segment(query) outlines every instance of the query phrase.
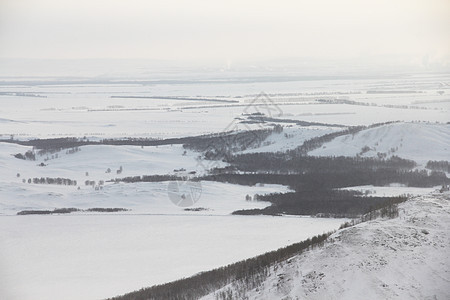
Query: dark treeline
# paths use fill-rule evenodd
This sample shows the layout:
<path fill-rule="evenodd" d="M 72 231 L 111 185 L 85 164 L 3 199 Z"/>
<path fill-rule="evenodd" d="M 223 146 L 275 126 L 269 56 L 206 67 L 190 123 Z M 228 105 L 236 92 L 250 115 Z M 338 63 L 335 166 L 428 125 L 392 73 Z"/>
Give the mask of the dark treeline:
<path fill-rule="evenodd" d="M 306 191 L 286 193 L 282 194 L 280 193 L 264 195 L 258 197 L 258 201 L 270 201 L 272 205 L 263 209 L 240 210 L 232 213 L 239 215 L 257 215 L 261 214 L 270 215 L 279 215 L 283 214 L 296 215 L 314 215 L 324 217 L 345 217 L 354 218 L 365 214 L 377 208 L 405 201 L 407 197 L 363 197 L 361 193 L 353 191 L 339 190 L 317 190 L 313 191 Z"/>
<path fill-rule="evenodd" d="M 426 168 L 431 170 L 447 172 L 448 173 L 450 173 L 450 162 L 448 161 L 428 161 L 426 165 Z"/>
<path fill-rule="evenodd" d="M 28 183 L 41 184 L 46 184 L 65 185 L 71 185 L 75 186 L 77 185 L 77 181 L 75 180 L 64 178 L 59 178 L 61 177 L 56 178 L 42 177 L 41 178 L 35 177 L 37 178 L 29 179 L 28 178 Z"/>
<path fill-rule="evenodd" d="M 384 186 L 393 183 L 399 183 L 411 187 L 431 187 L 447 183 L 450 181 L 443 172 L 431 172 L 429 175 L 426 170 L 402 171 L 404 170 L 382 169 L 372 170 L 354 170 L 347 171 L 337 170 L 333 172 L 312 172 L 300 174 L 274 174 L 264 173 L 242 174 L 219 174 L 200 177 L 198 179 L 203 180 L 225 182 L 252 186 L 258 183 L 277 184 L 287 185 L 292 189 L 296 191 L 311 191 L 346 187 L 366 185 Z"/>
<path fill-rule="evenodd" d="M 66 214 L 74 212 L 80 211 L 80 209 L 74 208 L 58 208 L 60 209 L 48 210 L 26 210 L 18 212 L 17 215 L 38 215 L 57 214 Z"/>
<path fill-rule="evenodd" d="M 119 212 L 128 211 L 128 209 L 122 208 L 90 208 L 82 211 L 91 212 Z"/>
<path fill-rule="evenodd" d="M 207 136 L 203 138 L 193 139 L 183 145 L 184 148 L 200 152 L 204 152 L 205 159 L 220 159 L 231 156 L 234 152 L 246 150 L 251 147 L 255 147 L 260 146 L 265 139 L 274 132 L 278 133 L 282 133 L 282 127 L 279 125 L 275 125 L 273 129 L 267 129 L 251 130 L 234 133 L 230 132 Z"/>
<path fill-rule="evenodd" d="M 227 161 L 238 170 L 249 172 L 261 172 L 284 173 L 321 172 L 352 171 L 357 170 L 392 169 L 403 169 L 408 170 L 413 168 L 417 165 L 414 161 L 404 159 L 394 156 L 389 159 L 368 158 L 358 157 L 323 157 L 290 155 L 283 153 L 277 153 L 269 152 L 267 153 L 254 153 L 238 155 L 234 156 Z"/>
<path fill-rule="evenodd" d="M 399 183 L 411 187 L 432 187 L 438 185 L 446 184 L 450 182 L 444 173 L 434 171 L 429 174 L 426 170 L 415 171 L 398 170 L 385 168 L 381 169 L 344 170 L 317 172 L 307 172 L 299 174 L 246 173 L 244 174 L 234 173 L 224 173 L 209 175 L 198 177 L 189 177 L 191 181 L 213 181 L 252 186 L 256 184 L 277 184 L 286 185 L 296 191 L 310 191 L 348 187 L 366 185 L 385 186 L 391 183 Z M 142 182 L 183 181 L 188 177 L 166 174 L 168 175 L 151 175 L 133 176 L 121 178 L 117 178 L 110 181 L 117 182 L 133 183 Z"/>
<path fill-rule="evenodd" d="M 126 95 L 118 96 L 114 96 L 114 95 L 110 97 L 113 98 L 123 98 L 128 99 L 126 98 L 137 99 L 162 99 L 171 100 L 192 101 L 202 101 L 211 102 L 232 103 L 239 103 L 239 101 L 237 100 L 233 100 L 217 99 L 213 98 L 195 97 L 181 97 L 175 96 L 177 97 L 163 96 L 135 96 L 131 95 L 127 96 Z"/>
<path fill-rule="evenodd" d="M 267 129 L 253 130 L 242 132 L 224 132 L 212 134 L 208 134 L 197 136 L 174 138 L 161 139 L 149 138 L 136 138 L 114 139 L 104 139 L 97 141 L 92 141 L 86 138 L 67 137 L 48 139 L 36 139 L 27 141 L 23 141 L 11 139 L 6 139 L 0 140 L 0 142 L 13 143 L 26 146 L 31 146 L 36 149 L 41 150 L 40 154 L 53 153 L 64 149 L 75 148 L 88 145 L 114 145 L 153 146 L 179 144 L 184 144 L 187 149 L 203 151 L 212 145 L 237 145 L 238 149 L 243 149 L 251 144 L 259 142 L 263 140 L 275 130 L 279 130 L 281 126 L 275 126 L 274 129 Z"/>
<path fill-rule="evenodd" d="M 59 147 L 60 148 L 42 149 L 38 151 L 37 150 L 37 154 L 41 156 L 46 155 L 53 154 L 63 150 L 66 149 L 66 154 L 73 154 L 82 150 L 78 147 L 71 148 L 67 148 Z M 50 158 L 48 157 L 46 160 L 47 160 Z M 56 158 L 57 158 L 57 154 L 56 154 Z M 52 159 L 54 158 L 53 156 Z"/>
<path fill-rule="evenodd" d="M 0 142 L 14 143 L 26 146 L 31 146 L 37 149 L 41 150 L 40 154 L 53 153 L 64 149 L 75 148 L 88 145 L 123 145 L 146 146 L 152 146 L 176 144 L 181 144 L 189 142 L 191 139 L 202 138 L 200 137 L 194 137 L 176 138 L 162 139 L 140 138 L 114 139 L 105 139 L 98 141 L 91 141 L 85 138 L 65 137 L 66 138 L 43 139 L 38 139 L 27 141 L 11 140 L 13 139 L 4 140 L 0 140 Z"/>
<path fill-rule="evenodd" d="M 183 177 L 175 175 L 143 175 L 141 176 L 133 176 L 121 178 L 117 178 L 112 181 L 117 182 L 134 183 L 139 182 L 152 182 L 173 181 L 181 181 L 185 180 L 185 177 Z"/>
<path fill-rule="evenodd" d="M 49 152 L 54 151 L 52 152 L 59 151 L 64 149 L 73 148 L 89 145 L 124 145 L 147 146 L 152 146 L 174 144 L 182 144 L 191 138 L 180 138 L 162 139 L 138 138 L 116 139 L 105 139 L 98 141 L 91 141 L 85 138 L 65 137 L 67 138 L 41 139 L 37 139 L 28 141 L 8 140 L 0 140 L 1 142 L 5 142 L 14 143 L 26 146 L 31 146 L 36 149 L 45 150 Z"/>
<path fill-rule="evenodd" d="M 248 259 L 242 261 L 209 271 L 200 273 L 188 278 L 181 279 L 176 281 L 143 289 L 110 299 L 112 300 L 165 299 L 181 299 L 185 300 L 190 299 L 197 299 L 215 291 L 236 280 L 242 280 L 246 281 L 248 285 L 258 285 L 268 274 L 270 266 L 283 261 L 309 248 L 322 245 L 332 232 L 319 235 L 298 243 Z"/>
<path fill-rule="evenodd" d="M 347 126 L 340 124 L 332 124 L 313 122 L 309 122 L 300 120 L 288 119 L 275 118 L 266 116 L 262 114 L 255 113 L 255 114 L 250 115 L 249 114 L 248 119 L 252 121 L 246 123 L 258 123 L 264 123 L 268 122 L 277 123 L 285 123 L 294 124 L 305 127 L 312 126 L 338 127 L 347 127 Z"/>
<path fill-rule="evenodd" d="M 60 150 L 68 148 L 75 148 L 81 146 L 88 145 L 93 142 L 86 139 L 71 137 L 63 137 L 65 138 L 43 139 L 36 139 L 27 141 L 11 140 L 13 139 L 7 140 L 1 140 L 1 142 L 5 142 L 14 143 L 26 146 L 31 146 L 37 149 L 46 150 L 50 151 L 51 150 Z"/>
<path fill-rule="evenodd" d="M 262 214 L 273 215 L 285 214 L 298 215 L 314 215 L 338 217 L 354 217 L 365 213 L 376 207 L 388 204 L 393 201 L 398 202 L 402 198 L 392 197 L 364 197 L 359 193 L 352 191 L 334 190 L 340 188 L 367 185 L 383 186 L 393 183 L 398 183 L 413 187 L 431 187 L 443 184 L 448 184 L 450 181 L 445 174 L 433 171 L 430 175 L 426 170 L 418 171 L 412 171 L 389 169 L 338 170 L 333 171 L 317 172 L 306 172 L 302 174 L 264 174 L 260 173 L 248 174 L 221 174 L 205 176 L 200 179 L 247 185 L 251 186 L 260 183 L 270 183 L 288 185 L 294 192 L 279 194 L 272 194 L 256 197 L 258 201 L 268 201 L 272 204 L 264 209 L 242 210 L 234 212 L 235 214 L 246 215 Z"/>
<path fill-rule="evenodd" d="M 29 150 L 24 153 L 25 154 L 19 153 L 14 155 L 15 158 L 26 160 L 30 160 L 34 161 L 36 158 L 35 153 L 33 151 Z"/>
<path fill-rule="evenodd" d="M 128 209 L 122 208 L 91 208 L 87 209 L 69 208 L 57 208 L 59 209 L 49 210 L 26 210 L 18 212 L 17 215 L 39 215 L 60 214 L 66 214 L 74 212 L 117 212 L 128 211 Z"/>

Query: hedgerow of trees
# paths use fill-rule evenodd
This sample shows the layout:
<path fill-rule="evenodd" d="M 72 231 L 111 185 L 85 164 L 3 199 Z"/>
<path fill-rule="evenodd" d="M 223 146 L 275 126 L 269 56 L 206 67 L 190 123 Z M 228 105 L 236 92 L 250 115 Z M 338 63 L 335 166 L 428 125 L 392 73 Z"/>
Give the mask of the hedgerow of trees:
<path fill-rule="evenodd" d="M 450 173 L 450 162 L 448 161 L 428 161 L 426 165 L 426 168 L 431 170 L 447 172 L 448 173 Z"/>
<path fill-rule="evenodd" d="M 39 184 L 46 184 L 63 185 L 76 186 L 78 181 L 70 179 L 66 178 L 62 178 L 58 177 L 59 178 L 41 177 L 39 178 L 37 177 L 30 179 L 29 177 L 28 182 L 28 183 Z"/>

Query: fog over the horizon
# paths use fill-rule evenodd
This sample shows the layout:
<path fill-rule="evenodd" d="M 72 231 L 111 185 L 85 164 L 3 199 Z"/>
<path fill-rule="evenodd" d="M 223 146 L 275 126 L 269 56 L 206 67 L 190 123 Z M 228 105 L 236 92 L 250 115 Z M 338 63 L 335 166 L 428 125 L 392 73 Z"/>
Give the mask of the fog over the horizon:
<path fill-rule="evenodd" d="M 450 63 L 450 0 L 428 0 L 368 1 L 354 0 L 334 1 L 330 0 L 308 1 L 227 1 L 195 0 L 191 1 L 171 0 L 167 1 L 123 0 L 3 0 L 0 4 L 0 59 L 20 58 L 31 59 L 146 59 L 222 65 L 226 68 L 242 62 L 283 60 L 352 61 L 356 65 L 389 65 L 393 63 L 422 67 L 430 67 L 448 70 Z"/>

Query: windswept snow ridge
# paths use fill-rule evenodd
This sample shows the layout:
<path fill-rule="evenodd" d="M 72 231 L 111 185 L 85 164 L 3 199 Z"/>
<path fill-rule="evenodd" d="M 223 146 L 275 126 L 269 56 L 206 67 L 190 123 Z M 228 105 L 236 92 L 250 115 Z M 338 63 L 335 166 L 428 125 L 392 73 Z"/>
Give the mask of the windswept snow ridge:
<path fill-rule="evenodd" d="M 398 218 L 385 220 L 381 219 L 367 222 L 339 231 L 331 236 L 324 247 L 308 251 L 271 268 L 269 277 L 256 289 L 244 292 L 247 299 L 446 299 L 450 299 L 450 253 L 447 249 L 450 245 L 450 193 L 429 195 L 413 198 L 399 205 L 400 214 Z M 222 291 L 235 294 L 243 292 L 235 285 L 230 285 L 203 298 L 213 299 Z"/>

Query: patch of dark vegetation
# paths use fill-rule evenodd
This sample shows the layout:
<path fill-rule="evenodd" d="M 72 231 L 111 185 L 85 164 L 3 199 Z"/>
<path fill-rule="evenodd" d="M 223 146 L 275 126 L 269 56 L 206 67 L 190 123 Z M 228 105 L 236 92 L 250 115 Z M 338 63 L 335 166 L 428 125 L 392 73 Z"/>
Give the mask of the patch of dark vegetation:
<path fill-rule="evenodd" d="M 205 153 L 204 154 L 204 159 L 213 160 L 221 159 L 225 157 L 230 157 L 234 152 L 243 151 L 249 148 L 259 147 L 265 139 L 273 133 L 281 133 L 283 128 L 279 125 L 275 125 L 273 129 L 265 129 L 253 130 L 238 132 L 228 132 L 206 136 L 203 138 L 192 139 L 188 142 L 183 144 L 183 148 Z"/>
<path fill-rule="evenodd" d="M 26 210 L 18 212 L 17 215 L 39 215 L 60 214 L 66 214 L 74 212 L 117 212 L 128 211 L 128 209 L 122 208 L 91 208 L 83 210 L 84 209 L 72 208 L 58 208 L 60 209 L 48 210 Z"/>
<path fill-rule="evenodd" d="M 36 139 L 27 141 L 23 141 L 11 139 L 2 139 L 0 142 L 12 143 L 26 146 L 30 146 L 37 150 L 39 155 L 52 154 L 68 148 L 67 154 L 78 152 L 80 146 L 97 145 L 112 145 L 119 146 L 123 145 L 140 146 L 155 146 L 181 144 L 185 145 L 185 149 L 190 149 L 198 151 L 204 151 L 215 144 L 216 142 L 219 148 L 231 147 L 232 148 L 243 150 L 250 146 L 261 142 L 275 130 L 280 130 L 281 126 L 278 127 L 273 129 L 266 129 L 252 130 L 240 132 L 232 132 L 232 131 L 196 136 L 164 139 L 146 138 L 107 139 L 103 139 L 98 141 L 92 141 L 86 138 L 67 137 L 50 139 Z M 20 154 L 19 158 L 26 159 L 24 154 Z"/>
<path fill-rule="evenodd" d="M 356 218 L 378 208 L 405 201 L 407 197 L 363 197 L 361 193 L 355 191 L 337 190 L 325 190 L 323 191 L 317 190 L 315 191 L 305 191 L 280 194 L 281 193 L 264 195 L 258 197 L 258 201 L 267 201 L 272 203 L 272 205 L 263 209 L 241 210 L 232 213 L 236 215 L 280 215 L 284 214 L 295 215 L 314 215 L 318 217 Z"/>
<path fill-rule="evenodd" d="M 117 178 L 110 181 L 117 182 L 133 183 L 142 182 L 153 182 L 174 181 L 181 181 L 185 180 L 186 177 L 179 176 L 175 175 L 143 175 L 141 176 L 133 176 L 121 178 Z"/>
<path fill-rule="evenodd" d="M 26 160 L 30 160 L 34 161 L 36 159 L 34 151 L 30 150 L 29 150 L 23 154 L 21 153 L 15 154 L 14 157 L 19 159 Z"/>
<path fill-rule="evenodd" d="M 91 212 L 119 212 L 128 211 L 128 209 L 122 208 L 90 208 L 82 211 Z"/>
<path fill-rule="evenodd" d="M 316 101 L 320 103 L 331 104 L 341 104 L 352 105 L 363 106 L 382 107 L 391 108 L 412 109 L 431 109 L 427 107 L 422 107 L 406 105 L 401 105 L 387 104 L 383 105 L 378 103 L 361 102 L 345 99 L 319 99 Z M 420 101 L 416 101 L 413 103 L 420 103 Z"/>
<path fill-rule="evenodd" d="M 65 153 L 68 154 L 73 154 L 82 150 L 81 149 L 80 147 L 66 148 L 68 149 L 61 147 L 54 147 L 56 148 L 51 148 L 41 149 L 37 151 L 37 154 L 41 156 L 47 155 L 46 159 L 45 157 L 45 161 L 46 161 L 50 159 L 58 158 L 58 156 L 57 152 L 59 152 L 65 149 L 66 149 Z M 48 156 L 51 155 L 53 155 L 52 156 Z M 54 155 L 51 154 L 56 154 Z"/>
<path fill-rule="evenodd" d="M 369 90 L 368 89 L 367 94 L 400 94 L 417 93 L 422 93 L 422 91 L 403 90 Z"/>
<path fill-rule="evenodd" d="M 74 212 L 80 211 L 80 209 L 74 208 L 58 208 L 60 209 L 48 210 L 26 210 L 18 212 L 17 215 L 39 215 L 58 214 L 66 214 Z"/>
<path fill-rule="evenodd" d="M 325 217 L 355 217 L 366 213 L 376 207 L 385 205 L 389 203 L 403 201 L 403 197 L 367 197 L 355 191 L 335 190 L 341 188 L 367 185 L 384 186 L 394 183 L 402 184 L 409 187 L 431 187 L 450 183 L 449 178 L 442 172 L 420 170 L 409 170 L 415 166 L 415 162 L 395 157 L 389 159 L 334 157 L 297 157 L 288 163 L 274 153 L 243 156 L 252 159 L 241 161 L 237 159 L 233 162 L 234 166 L 223 169 L 217 169 L 217 173 L 199 177 L 193 177 L 189 180 L 197 181 L 204 180 L 252 186 L 259 184 L 275 184 L 288 185 L 294 192 L 279 194 L 272 194 L 256 197 L 258 201 L 270 201 L 272 206 L 262 209 L 244 210 L 236 211 L 235 214 L 246 215 L 264 214 L 269 215 L 289 214 L 294 215 L 313 215 Z M 153 175 L 149 176 L 138 176 L 114 179 L 118 182 L 132 183 L 137 182 L 151 182 L 185 180 L 185 177 L 173 175 Z M 252 173 L 235 173 L 236 169 L 252 171 Z M 261 167 L 270 170 L 261 173 Z M 268 171 L 281 173 L 272 173 Z"/>
<path fill-rule="evenodd" d="M 238 170 L 248 172 L 263 172 L 289 174 L 295 173 L 314 172 L 337 172 L 361 170 L 394 169 L 405 170 L 413 169 L 416 165 L 415 161 L 403 159 L 395 156 L 388 159 L 353 157 L 323 157 L 307 156 L 291 155 L 284 153 L 278 153 L 269 152 L 265 153 L 253 153 L 238 155 L 234 156 L 226 161 L 233 167 Z"/>
<path fill-rule="evenodd" d="M 34 93 L 20 92 L 0 92 L 0 96 L 10 96 L 27 97 L 34 97 L 43 98 L 47 98 L 47 96 L 45 95 L 38 94 Z"/>
<path fill-rule="evenodd" d="M 63 149 L 74 148 L 90 144 L 91 143 L 96 143 L 83 138 L 67 137 L 62 138 L 46 139 L 36 139 L 28 141 L 8 140 L 2 140 L 2 142 L 9 142 L 18 144 L 26 146 L 31 146 L 38 150 L 43 150 L 41 154 L 49 153 L 53 153 L 59 151 Z"/>
<path fill-rule="evenodd" d="M 281 174 L 261 173 L 239 174 L 232 173 L 209 175 L 196 178 L 196 180 L 202 180 L 224 182 L 252 186 L 260 183 L 265 184 L 278 184 L 287 185 L 292 189 L 296 191 L 313 191 L 365 185 L 385 186 L 394 183 L 399 183 L 409 187 L 432 187 L 450 182 L 449 178 L 446 177 L 445 173 L 439 172 L 434 172 L 429 173 L 425 170 L 420 170 L 409 171 L 386 169 L 378 169 L 376 170 L 358 170 L 327 172 L 306 172 L 302 174 Z"/>
<path fill-rule="evenodd" d="M 70 179 L 66 178 L 62 178 L 58 177 L 59 178 L 42 177 L 40 178 L 36 177 L 32 179 L 30 178 L 28 179 L 28 183 L 39 184 L 46 184 L 63 185 L 76 186 L 78 181 Z"/>
<path fill-rule="evenodd" d="M 162 139 L 140 138 L 114 139 L 105 139 L 98 141 L 91 141 L 88 139 L 84 138 L 64 137 L 66 138 L 42 139 L 38 139 L 27 141 L 22 141 L 8 139 L 0 140 L 0 142 L 13 143 L 26 146 L 31 146 L 38 150 L 40 155 L 54 153 L 66 149 L 76 149 L 82 146 L 93 145 L 123 145 L 146 146 L 171 145 L 172 144 L 182 144 L 196 137 Z"/>
<path fill-rule="evenodd" d="M 211 209 L 200 207 L 196 208 L 185 208 L 184 211 L 192 211 L 196 212 L 203 211 L 207 211 Z"/>
<path fill-rule="evenodd" d="M 432 170 L 445 172 L 450 173 L 450 162 L 448 161 L 428 161 L 426 165 L 426 168 Z"/>
<path fill-rule="evenodd" d="M 341 188 L 368 185 L 385 186 L 395 182 L 410 187 L 431 187 L 450 183 L 449 178 L 442 172 L 420 170 L 408 170 L 416 164 L 413 162 L 397 158 L 386 160 L 359 158 L 336 158 L 300 157 L 287 164 L 282 158 L 275 163 L 269 159 L 261 160 L 269 165 L 267 167 L 255 160 L 255 172 L 249 173 L 220 173 L 204 176 L 198 179 L 253 186 L 257 184 L 278 184 L 287 185 L 294 191 L 289 193 L 258 196 L 257 201 L 270 201 L 272 205 L 263 209 L 242 210 L 234 212 L 234 214 L 247 215 L 263 214 L 268 215 L 280 215 L 284 214 L 299 215 L 312 215 L 330 217 L 348 217 L 353 218 L 366 213 L 376 207 L 403 201 L 403 197 L 365 197 L 360 193 L 353 191 L 335 190 Z M 233 167 L 247 170 L 253 167 L 246 161 L 237 163 Z M 259 168 L 266 168 L 270 171 L 260 172 Z M 269 172 L 280 172 L 284 173 L 278 174 Z M 259 156 L 255 154 L 252 159 Z"/>
<path fill-rule="evenodd" d="M 294 124 L 305 127 L 312 126 L 316 126 L 335 127 L 347 127 L 347 126 L 340 124 L 330 124 L 326 123 L 310 122 L 299 120 L 289 119 L 285 119 L 269 117 L 263 115 L 259 115 L 253 114 L 248 116 L 249 121 L 246 122 L 253 123 L 266 123 L 270 122 L 277 123 L 285 123 Z"/>
<path fill-rule="evenodd" d="M 160 96 L 135 96 L 131 95 L 127 96 L 126 95 L 122 96 L 111 96 L 111 98 L 121 98 L 128 99 L 126 98 L 137 99 L 163 99 L 167 100 L 188 101 L 193 101 L 212 102 L 231 103 L 239 103 L 239 101 L 237 100 L 229 100 L 221 99 L 197 97 L 180 97 Z"/>

